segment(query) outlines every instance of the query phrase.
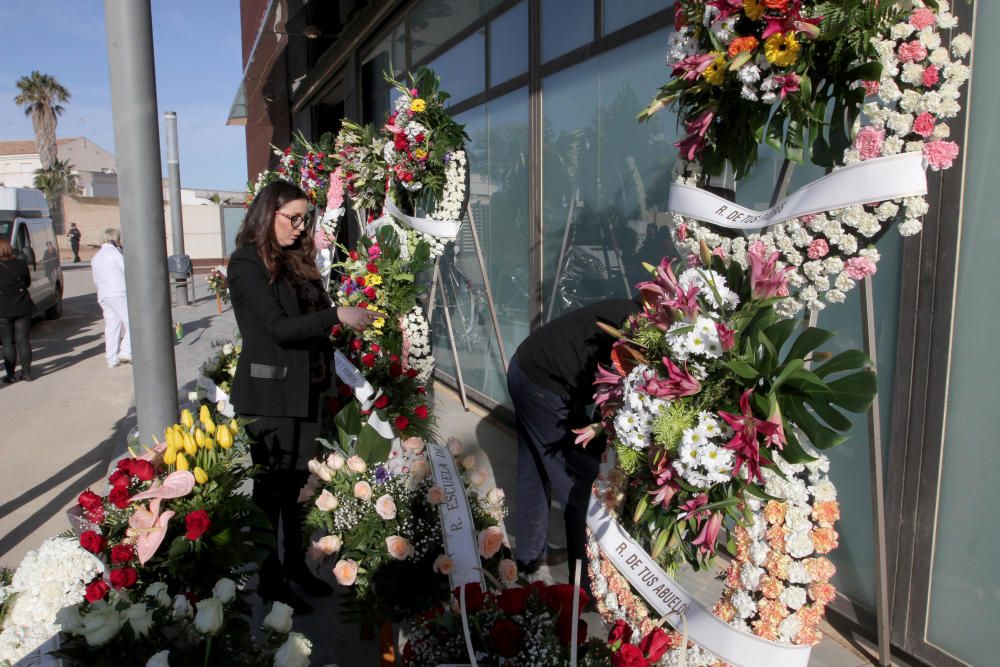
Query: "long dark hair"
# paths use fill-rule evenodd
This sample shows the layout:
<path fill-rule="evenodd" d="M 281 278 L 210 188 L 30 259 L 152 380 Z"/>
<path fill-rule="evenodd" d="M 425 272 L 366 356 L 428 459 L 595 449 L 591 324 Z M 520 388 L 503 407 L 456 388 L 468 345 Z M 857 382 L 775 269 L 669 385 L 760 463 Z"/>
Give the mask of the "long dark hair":
<path fill-rule="evenodd" d="M 291 201 L 308 199 L 299 187 L 285 181 L 279 180 L 268 184 L 259 191 L 250 205 L 236 239 L 237 247 L 252 245 L 256 247 L 272 282 L 285 276 L 294 284 L 322 279 L 315 263 L 315 247 L 311 229 L 307 227 L 292 246 L 282 248 L 277 242 L 274 231 L 274 213 Z"/>

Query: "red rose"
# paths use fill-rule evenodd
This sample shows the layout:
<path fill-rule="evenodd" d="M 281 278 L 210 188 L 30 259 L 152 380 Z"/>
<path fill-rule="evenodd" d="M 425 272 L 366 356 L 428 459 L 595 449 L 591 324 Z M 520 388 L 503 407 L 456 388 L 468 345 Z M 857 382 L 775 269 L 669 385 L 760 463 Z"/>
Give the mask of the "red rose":
<path fill-rule="evenodd" d="M 378 268 L 376 264 L 370 262 L 366 264 L 366 268 L 369 273 L 377 274 L 378 272 Z"/>
<path fill-rule="evenodd" d="M 346 384 L 340 384 L 338 388 L 338 392 L 341 396 L 346 397 L 350 397 L 353 391 L 351 386 Z"/>
<path fill-rule="evenodd" d="M 102 505 L 95 508 L 84 510 L 85 517 L 91 522 L 95 524 L 99 524 L 103 522 L 105 518 L 105 511 Z"/>
<path fill-rule="evenodd" d="M 362 301 L 357 304 L 357 307 L 366 309 L 369 307 L 369 303 L 365 301 Z"/>
<path fill-rule="evenodd" d="M 151 462 L 143 459 L 137 459 L 133 464 L 131 474 L 139 480 L 144 482 L 152 480 L 155 475 L 155 471 Z"/>
<path fill-rule="evenodd" d="M 414 179 L 414 175 L 412 173 L 408 172 L 404 172 L 402 176 L 402 180 L 405 182 L 410 182 Z"/>
<path fill-rule="evenodd" d="M 571 642 L 572 636 L 571 637 L 573 617 L 565 613 L 560 613 L 556 623 L 556 630 L 557 636 L 563 645 L 567 645 Z M 582 619 L 577 619 L 577 644 L 581 645 L 586 642 L 587 634 L 588 630 L 586 622 Z"/>
<path fill-rule="evenodd" d="M 408 427 L 409 423 L 409 419 L 402 415 L 398 415 L 395 420 L 395 424 L 396 428 L 400 431 L 404 430 Z"/>
<path fill-rule="evenodd" d="M 82 533 L 80 537 L 80 544 L 82 548 L 94 554 L 100 553 L 103 549 L 105 545 L 105 538 L 92 530 L 89 530 Z"/>
<path fill-rule="evenodd" d="M 394 136 L 394 146 L 397 150 L 402 151 L 406 149 L 408 145 L 408 142 L 405 136 L 401 133 Z"/>
<path fill-rule="evenodd" d="M 187 530 L 186 535 L 187 539 L 194 541 L 198 539 L 208 530 L 212 523 L 206 510 L 196 510 L 186 515 L 185 520 L 185 525 Z"/>
<path fill-rule="evenodd" d="M 407 377 L 412 379 L 417 377 L 418 373 L 415 369 L 409 368 L 411 369 L 407 369 L 405 373 Z"/>
<path fill-rule="evenodd" d="M 88 584 L 85 591 L 85 598 L 89 603 L 94 603 L 105 598 L 110 590 L 109 586 L 101 579 L 96 579 Z"/>
<path fill-rule="evenodd" d="M 357 277 L 355 280 L 356 285 L 359 287 L 364 287 L 366 286 L 366 282 L 364 277 Z"/>
<path fill-rule="evenodd" d="M 349 253 L 350 258 L 353 262 L 358 260 L 358 254 L 356 251 L 352 250 Z"/>
<path fill-rule="evenodd" d="M 93 510 L 103 507 L 103 499 L 95 493 L 89 490 L 87 490 L 78 496 L 78 504 L 85 510 L 93 511 Z"/>
<path fill-rule="evenodd" d="M 363 364 L 369 368 L 372 368 L 375 364 L 376 356 L 370 353 L 362 356 L 361 360 Z"/>
<path fill-rule="evenodd" d="M 374 343 L 372 343 L 370 347 L 370 351 L 375 354 L 377 354 L 381 352 L 381 348 L 378 344 Z"/>
<path fill-rule="evenodd" d="M 395 354 L 390 354 L 389 359 L 391 363 L 395 363 L 399 361 L 399 356 Z"/>
<path fill-rule="evenodd" d="M 388 397 L 384 393 L 375 400 L 374 405 L 375 409 L 380 409 L 384 408 L 388 405 L 389 401 Z"/>
<path fill-rule="evenodd" d="M 485 600 L 483 591 L 479 583 L 469 583 L 465 585 L 465 591 L 466 611 L 470 614 L 478 612 L 483 608 Z M 452 592 L 456 601 L 460 601 L 459 588 L 455 587 Z"/>
<path fill-rule="evenodd" d="M 120 509 L 125 509 L 129 504 L 129 499 L 130 495 L 126 487 L 115 486 L 117 487 L 112 488 L 108 495 L 108 501 Z"/>
<path fill-rule="evenodd" d="M 426 419 L 428 416 L 428 408 L 424 405 L 418 405 L 414 410 L 414 414 L 417 418 L 422 419 Z"/>
<path fill-rule="evenodd" d="M 109 476 L 108 481 L 111 486 L 115 488 L 127 488 L 130 483 L 130 479 L 129 475 L 119 470 L 116 470 Z"/>
<path fill-rule="evenodd" d="M 613 645 L 618 642 L 622 644 L 626 644 L 630 642 L 632 635 L 632 629 L 630 625 L 623 620 L 620 619 L 616 621 L 615 625 L 609 633 L 608 642 L 609 645 Z"/>
<path fill-rule="evenodd" d="M 612 667 L 648 667 L 649 663 L 644 656 L 641 650 L 637 646 L 630 644 L 624 644 L 618 652 L 612 656 Z"/>
<path fill-rule="evenodd" d="M 368 287 L 364 289 L 365 297 L 372 301 L 376 300 L 377 294 L 376 290 L 372 287 Z"/>
<path fill-rule="evenodd" d="M 564 610 L 571 613 L 574 588 L 571 584 L 554 584 L 547 587 L 543 594 L 542 598 L 546 605 L 554 612 L 560 612 Z M 582 613 L 584 607 L 589 601 L 589 597 L 581 588 L 580 593 L 577 614 Z"/>
<path fill-rule="evenodd" d="M 416 390 L 417 393 L 421 395 L 426 395 L 426 389 L 423 387 L 418 387 Z"/>
<path fill-rule="evenodd" d="M 517 588 L 503 589 L 500 594 L 498 605 L 505 614 L 512 615 L 523 613 L 526 608 L 529 595 L 531 589 L 525 587 Z"/>
<path fill-rule="evenodd" d="M 337 398 L 333 397 L 327 397 L 326 404 L 327 409 L 330 413 L 335 414 L 339 411 L 341 406 Z"/>
<path fill-rule="evenodd" d="M 119 460 L 116 465 L 116 469 L 121 472 L 127 474 L 131 474 L 131 469 L 134 461 L 130 457 L 126 457 Z"/>
<path fill-rule="evenodd" d="M 336 337 L 340 335 L 342 331 L 342 329 L 341 325 L 337 324 L 332 327 L 331 332 L 331 336 Z"/>
<path fill-rule="evenodd" d="M 359 339 L 356 339 L 352 340 L 350 345 L 353 350 L 360 350 L 362 347 L 362 341 Z"/>
<path fill-rule="evenodd" d="M 415 142 L 421 143 L 424 141 L 425 137 L 423 133 L 418 133 L 414 138 Z"/>
<path fill-rule="evenodd" d="M 137 572 L 135 568 L 126 566 L 117 569 L 111 570 L 109 577 L 111 584 L 115 589 L 132 587 L 137 581 Z"/>
<path fill-rule="evenodd" d="M 390 376 L 394 378 L 399 376 L 403 373 L 401 365 L 397 363 L 390 365 Z"/>
<path fill-rule="evenodd" d="M 673 642 L 669 634 L 665 632 L 662 628 L 656 627 L 640 641 L 639 646 L 647 659 L 651 663 L 656 663 L 668 650 L 672 648 Z"/>
<path fill-rule="evenodd" d="M 490 630 L 487 642 L 489 647 L 497 654 L 504 657 L 511 657 L 517 654 L 520 649 L 523 639 L 524 633 L 516 623 L 507 619 L 499 619 Z"/>
<path fill-rule="evenodd" d="M 119 544 L 112 547 L 111 552 L 111 557 L 112 563 L 117 564 L 126 563 L 132 560 L 135 554 L 134 549 L 131 545 L 125 544 Z"/>

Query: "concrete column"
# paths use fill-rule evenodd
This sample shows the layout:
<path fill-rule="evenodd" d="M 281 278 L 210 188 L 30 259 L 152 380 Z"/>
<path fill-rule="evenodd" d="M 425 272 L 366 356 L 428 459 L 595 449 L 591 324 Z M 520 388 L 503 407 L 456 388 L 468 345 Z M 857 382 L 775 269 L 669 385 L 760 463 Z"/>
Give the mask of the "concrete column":
<path fill-rule="evenodd" d="M 185 255 L 182 212 L 177 123 L 177 117 L 175 112 L 166 112 L 164 115 L 166 131 L 170 213 L 171 217 L 172 246 L 174 255 Z M 189 305 L 187 286 L 186 282 L 177 282 L 173 287 L 177 305 Z"/>

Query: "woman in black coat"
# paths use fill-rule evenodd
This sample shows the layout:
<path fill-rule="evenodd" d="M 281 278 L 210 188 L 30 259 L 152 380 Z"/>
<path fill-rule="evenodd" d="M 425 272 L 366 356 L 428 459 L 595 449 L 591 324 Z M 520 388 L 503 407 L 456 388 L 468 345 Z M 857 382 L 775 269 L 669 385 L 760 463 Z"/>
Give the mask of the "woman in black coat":
<path fill-rule="evenodd" d="M 298 493 L 307 480 L 307 461 L 317 453 L 324 397 L 331 384 L 332 347 L 329 336 L 331 328 L 338 323 L 362 330 L 382 314 L 357 307 L 333 307 L 315 263 L 315 253 L 306 195 L 297 187 L 281 180 L 265 186 L 251 203 L 236 240 L 237 247 L 228 264 L 228 282 L 233 308 L 242 338 L 242 348 L 232 387 L 232 402 L 239 416 L 253 418 L 246 428 L 253 441 L 252 459 L 267 469 L 255 479 L 253 499 L 269 516 L 277 537 L 280 518 L 283 538 L 283 566 L 274 551 L 261 566 L 259 594 L 265 599 L 286 601 L 302 614 L 311 607 L 286 586 L 289 579 L 313 594 L 330 593 L 330 587 L 310 574 L 305 565 Z"/>
<path fill-rule="evenodd" d="M 15 255 L 9 240 L 0 239 L 0 338 L 3 344 L 3 357 L 5 372 L 2 382 L 9 384 L 16 381 L 15 370 L 19 358 L 21 369 L 20 379 L 32 382 L 30 332 L 31 320 L 35 307 L 28 290 L 31 280 L 30 272 L 26 262 Z"/>

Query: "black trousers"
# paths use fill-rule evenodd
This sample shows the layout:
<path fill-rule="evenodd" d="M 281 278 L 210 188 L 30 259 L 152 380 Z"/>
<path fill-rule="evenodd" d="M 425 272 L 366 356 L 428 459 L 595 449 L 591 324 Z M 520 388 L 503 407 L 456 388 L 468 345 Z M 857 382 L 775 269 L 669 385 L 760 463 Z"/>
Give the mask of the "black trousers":
<path fill-rule="evenodd" d="M 15 318 L 0 318 L 0 339 L 2 339 L 4 368 L 8 377 L 13 377 L 18 360 L 20 360 L 22 374 L 30 375 L 32 357 L 31 353 L 30 338 L 31 318 L 29 314 Z"/>
<path fill-rule="evenodd" d="M 70 240 L 71 249 L 74 256 L 74 262 L 80 262 L 79 251 L 80 245 L 79 241 Z"/>

